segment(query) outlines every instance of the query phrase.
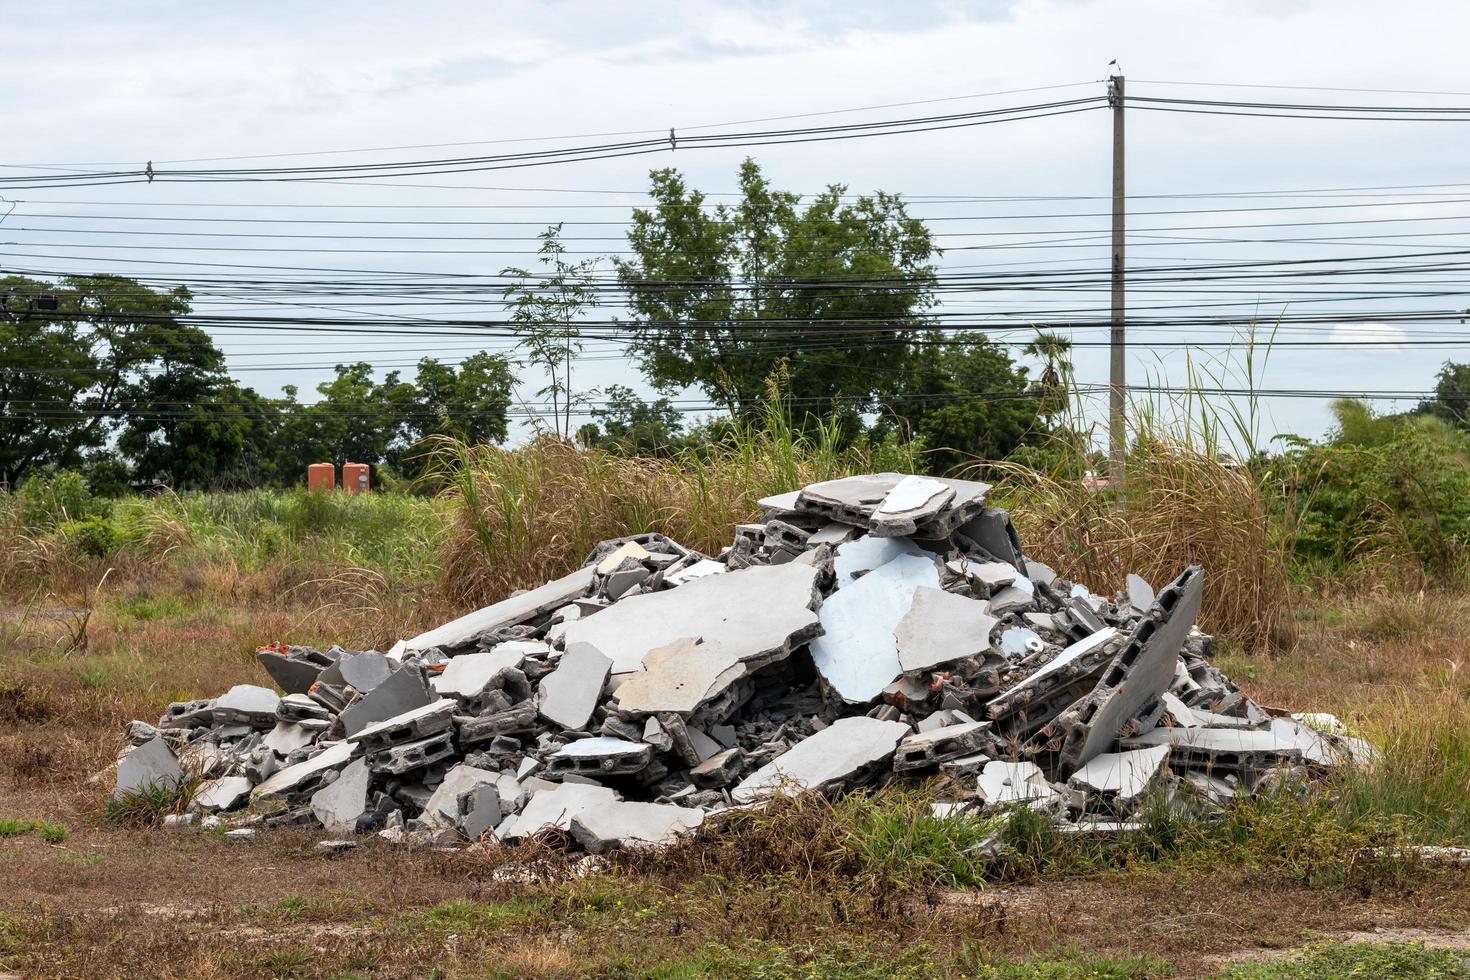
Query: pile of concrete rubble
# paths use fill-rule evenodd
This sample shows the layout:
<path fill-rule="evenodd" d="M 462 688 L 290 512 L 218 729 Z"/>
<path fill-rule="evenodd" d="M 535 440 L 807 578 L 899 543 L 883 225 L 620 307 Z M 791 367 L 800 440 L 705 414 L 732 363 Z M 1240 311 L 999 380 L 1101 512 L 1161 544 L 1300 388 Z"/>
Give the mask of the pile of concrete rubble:
<path fill-rule="evenodd" d="M 135 721 L 116 771 L 118 796 L 192 775 L 199 780 L 183 823 L 233 826 L 240 837 L 260 826 L 318 824 L 335 837 L 374 832 L 403 841 L 517 840 L 555 829 L 592 850 L 668 842 L 723 810 L 755 806 L 776 792 L 835 790 L 938 773 L 947 813 L 1023 805 L 1049 809 L 1067 829 L 1124 830 L 1145 800 L 1164 797 L 1212 806 L 1365 754 L 1368 747 L 1310 716 L 1287 717 L 1252 704 L 1210 661 L 1212 638 L 1195 627 L 1204 575 L 1194 566 L 1157 592 L 1135 575 L 1117 596 L 1099 596 L 1025 556 L 1008 513 L 986 506 L 987 484 L 884 473 L 829 481 L 760 501 L 764 523 L 740 526 L 732 545 L 713 559 L 655 533 L 601 543 L 577 571 L 378 652 L 275 646 L 260 649 L 259 661 L 282 691 L 240 684 L 216 699 L 173 703 L 156 727 Z"/>

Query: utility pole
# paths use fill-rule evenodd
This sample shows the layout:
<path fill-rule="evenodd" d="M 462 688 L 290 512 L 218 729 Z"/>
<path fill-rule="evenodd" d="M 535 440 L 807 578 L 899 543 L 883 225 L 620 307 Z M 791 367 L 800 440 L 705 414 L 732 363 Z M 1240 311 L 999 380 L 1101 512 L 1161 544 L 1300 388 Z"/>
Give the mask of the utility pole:
<path fill-rule="evenodd" d="M 1109 432 L 1109 485 L 1115 491 L 1122 491 L 1124 479 L 1124 461 L 1127 439 L 1125 410 L 1126 394 L 1125 267 L 1124 263 L 1126 198 L 1125 193 L 1124 78 L 1121 73 L 1109 78 L 1108 99 L 1112 109 L 1113 131 L 1112 169 L 1111 282 L 1110 395 Z"/>

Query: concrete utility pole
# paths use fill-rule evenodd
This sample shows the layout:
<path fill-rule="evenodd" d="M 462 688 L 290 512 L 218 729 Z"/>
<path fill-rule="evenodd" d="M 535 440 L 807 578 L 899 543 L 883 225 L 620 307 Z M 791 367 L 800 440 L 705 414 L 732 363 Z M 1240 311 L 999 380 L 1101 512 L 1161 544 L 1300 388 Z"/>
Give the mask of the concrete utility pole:
<path fill-rule="evenodd" d="M 1124 461 L 1127 439 L 1125 410 L 1126 398 L 1125 269 L 1124 264 L 1126 199 L 1125 195 L 1124 78 L 1121 73 L 1109 78 L 1108 97 L 1113 119 L 1111 262 L 1110 412 L 1109 419 L 1109 482 L 1112 489 L 1121 491 L 1124 479 Z"/>

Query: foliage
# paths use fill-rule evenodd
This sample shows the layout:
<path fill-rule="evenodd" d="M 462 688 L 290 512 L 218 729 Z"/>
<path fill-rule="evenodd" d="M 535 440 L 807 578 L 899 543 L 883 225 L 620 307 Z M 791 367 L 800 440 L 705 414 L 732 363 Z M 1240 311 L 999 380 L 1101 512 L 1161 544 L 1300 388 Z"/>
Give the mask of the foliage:
<path fill-rule="evenodd" d="M 1297 509 L 1294 517 L 1298 530 L 1294 546 L 1299 557 L 1336 567 L 1376 559 L 1411 559 L 1438 575 L 1456 571 L 1464 561 L 1470 541 L 1470 432 L 1431 414 L 1376 416 L 1361 402 L 1346 400 L 1333 404 L 1338 424 L 1324 445 L 1296 442 L 1277 464 Z"/>
<path fill-rule="evenodd" d="M 803 206 L 799 195 L 774 189 L 753 161 L 747 160 L 739 170 L 740 201 L 708 207 L 704 194 L 687 186 L 681 173 L 668 168 L 651 174 L 653 207 L 635 209 L 627 240 L 635 258 L 617 261 L 618 276 L 629 291 L 643 373 L 657 388 L 673 391 L 693 386 L 735 415 L 761 411 L 767 380 L 784 363 L 792 403 L 814 413 L 871 407 L 885 375 L 903 362 L 909 347 L 900 327 L 917 325 L 933 302 L 935 245 L 922 222 L 909 216 L 901 198 L 880 192 L 845 201 L 846 187 L 833 184 Z"/>
<path fill-rule="evenodd" d="M 580 331 L 576 323 L 583 311 L 595 304 L 592 275 L 595 260 L 570 262 L 565 259 L 566 250 L 560 239 L 562 225 L 556 224 L 540 234 L 539 262 L 548 269 L 538 277 L 523 269 L 508 267 L 500 274 L 517 278 L 503 289 L 505 306 L 520 338 L 519 349 L 526 351 L 534 364 L 545 370 L 547 382 L 536 394 L 551 399 L 552 430 L 563 438 L 569 437 L 573 406 L 581 400 L 572 388 L 572 369 L 575 358 L 583 348 Z"/>
<path fill-rule="evenodd" d="M 26 527 L 41 530 L 53 528 L 67 520 L 82 519 L 103 513 L 108 505 L 94 496 L 79 473 L 72 470 L 60 470 L 49 474 L 37 473 L 22 483 L 16 495 L 21 523 Z"/>
<path fill-rule="evenodd" d="M 136 790 L 107 798 L 102 805 L 103 816 L 111 822 L 131 826 L 146 826 L 160 824 L 165 815 L 182 812 L 194 794 L 199 782 L 196 777 L 187 777 L 178 781 L 148 781 L 139 786 Z"/>
<path fill-rule="evenodd" d="M 949 337 L 937 330 L 920 334 L 901 365 L 882 381 L 878 396 L 885 411 L 875 431 L 881 435 L 890 427 L 919 439 L 928 447 L 927 463 L 932 472 L 944 473 L 977 459 L 1004 459 L 1025 441 L 1040 438 L 1046 431 L 1040 417 L 1043 399 L 1028 389 L 1025 367 L 1017 367 L 1004 349 L 982 337 Z"/>
<path fill-rule="evenodd" d="M 665 396 L 650 403 L 637 396 L 631 389 L 621 385 L 610 385 L 604 392 L 604 405 L 591 411 L 592 417 L 598 421 L 582 427 L 578 433 L 579 440 L 586 444 L 633 455 L 654 455 L 667 453 L 680 444 L 684 426 L 683 416 Z"/>

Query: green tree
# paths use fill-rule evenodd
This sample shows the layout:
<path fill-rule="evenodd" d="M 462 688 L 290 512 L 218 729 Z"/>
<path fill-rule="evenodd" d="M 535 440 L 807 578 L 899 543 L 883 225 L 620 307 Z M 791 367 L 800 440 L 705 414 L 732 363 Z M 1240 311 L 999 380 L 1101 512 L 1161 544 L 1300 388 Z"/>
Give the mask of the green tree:
<path fill-rule="evenodd" d="M 450 436 L 471 443 L 500 443 L 508 436 L 508 413 L 515 381 L 507 358 L 482 351 L 463 360 L 458 369 L 427 357 L 418 364 L 412 411 L 404 428 L 404 443 L 395 454 L 397 465 L 408 476 L 418 476 L 422 471 L 426 459 L 415 447 L 424 439 L 438 435 Z"/>
<path fill-rule="evenodd" d="M 844 400 L 852 411 L 871 407 L 884 382 L 910 354 L 905 329 L 920 324 L 933 301 L 934 270 L 931 260 L 938 252 L 922 222 L 909 216 L 900 197 L 881 193 L 845 201 L 846 187 L 834 184 L 804 205 L 797 194 L 774 190 L 753 161 L 747 160 L 739 170 L 740 202 L 708 208 L 703 194 L 688 187 L 679 172 L 668 168 L 651 174 L 653 208 L 635 210 L 627 241 L 635 257 L 617 262 L 617 270 L 630 298 L 637 340 L 633 349 L 648 380 L 661 390 L 674 391 L 693 386 L 734 414 L 758 409 L 767 394 L 767 381 L 784 363 L 786 391 L 799 408 L 822 413 Z"/>
<path fill-rule="evenodd" d="M 1437 376 L 1434 399 L 1420 403 L 1416 411 L 1422 414 L 1429 414 L 1462 426 L 1470 425 L 1470 373 L 1470 364 L 1445 362 Z"/>
<path fill-rule="evenodd" d="M 13 276 L 0 281 L 4 301 L 0 303 L 0 476 L 13 484 L 38 467 L 78 466 L 84 456 L 104 445 L 125 412 L 135 411 L 162 359 L 190 348 L 213 348 L 205 334 L 178 321 L 190 309 L 187 289 L 158 292 L 124 276 L 67 276 L 55 283 Z"/>
<path fill-rule="evenodd" d="M 931 470 L 939 474 L 975 459 L 1002 459 L 1025 441 L 1046 431 L 1039 415 L 1044 401 L 1028 388 L 1026 368 L 1016 366 L 1004 349 L 982 337 L 951 337 L 938 330 L 924 333 L 881 395 L 885 409 L 874 434 L 880 437 L 896 425 L 929 448 L 928 459 Z"/>
<path fill-rule="evenodd" d="M 550 398 L 554 432 L 566 439 L 571 433 L 571 418 L 574 405 L 582 401 L 572 386 L 573 361 L 584 347 L 577 321 L 584 311 L 595 304 L 592 275 L 594 260 L 568 262 L 560 238 L 561 224 L 550 227 L 540 235 L 539 261 L 548 269 L 537 276 L 521 268 L 507 267 L 500 274 L 516 278 L 503 289 L 504 304 L 521 339 L 517 348 L 527 352 L 532 363 L 545 371 L 547 382 L 537 393 L 539 397 Z"/>
<path fill-rule="evenodd" d="M 631 454 L 655 454 L 668 451 L 679 441 L 684 429 L 683 417 L 666 396 L 649 403 L 638 396 L 628 387 L 612 384 L 604 391 L 604 404 L 591 412 L 597 423 L 584 426 L 580 432 L 584 441 Z"/>

